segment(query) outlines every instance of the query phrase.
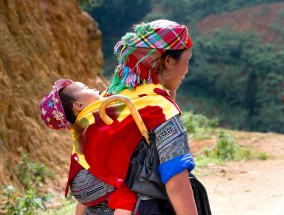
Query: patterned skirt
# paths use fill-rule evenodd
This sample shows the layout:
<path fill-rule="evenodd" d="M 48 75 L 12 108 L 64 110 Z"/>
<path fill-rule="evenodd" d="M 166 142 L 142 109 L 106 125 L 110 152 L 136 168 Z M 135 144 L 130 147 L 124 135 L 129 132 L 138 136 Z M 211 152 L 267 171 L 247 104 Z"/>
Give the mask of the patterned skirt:
<path fill-rule="evenodd" d="M 114 214 L 114 210 L 110 209 L 107 204 L 107 201 L 105 201 L 100 204 L 96 206 L 91 206 L 87 207 L 85 214 L 86 215 L 112 215 Z"/>

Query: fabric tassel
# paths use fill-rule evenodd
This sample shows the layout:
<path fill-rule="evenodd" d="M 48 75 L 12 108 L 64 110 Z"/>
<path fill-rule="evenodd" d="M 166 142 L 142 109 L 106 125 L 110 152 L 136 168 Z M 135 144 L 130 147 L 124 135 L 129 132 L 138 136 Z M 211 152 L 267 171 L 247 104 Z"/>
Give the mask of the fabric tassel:
<path fill-rule="evenodd" d="M 136 24 L 134 31 L 136 33 L 140 35 L 143 34 L 143 33 L 146 29 L 150 27 L 150 24 L 148 23 L 141 23 L 137 25 Z"/>

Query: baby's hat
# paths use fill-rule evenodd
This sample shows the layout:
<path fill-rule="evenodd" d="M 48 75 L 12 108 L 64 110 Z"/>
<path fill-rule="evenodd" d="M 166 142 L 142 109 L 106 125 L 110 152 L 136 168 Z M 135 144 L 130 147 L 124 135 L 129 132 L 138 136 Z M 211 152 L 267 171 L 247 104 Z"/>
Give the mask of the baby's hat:
<path fill-rule="evenodd" d="M 60 79 L 55 82 L 53 88 L 50 93 L 49 93 L 45 96 L 43 98 L 40 103 L 41 117 L 44 123 L 49 127 L 53 129 L 57 129 L 68 128 L 70 124 L 66 119 L 65 113 L 59 96 L 59 91 L 65 87 L 73 83 L 73 81 L 69 79 Z"/>

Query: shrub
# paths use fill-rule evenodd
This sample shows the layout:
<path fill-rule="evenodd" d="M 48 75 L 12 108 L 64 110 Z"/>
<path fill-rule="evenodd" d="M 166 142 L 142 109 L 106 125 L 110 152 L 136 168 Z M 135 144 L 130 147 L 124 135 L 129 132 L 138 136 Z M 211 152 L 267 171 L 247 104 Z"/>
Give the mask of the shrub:
<path fill-rule="evenodd" d="M 221 131 L 219 135 L 219 139 L 217 143 L 215 151 L 216 157 L 222 160 L 232 160 L 237 157 L 236 156 L 239 146 L 236 142 L 234 137 L 232 134 Z"/>
<path fill-rule="evenodd" d="M 265 153 L 261 153 L 254 150 L 248 146 L 240 146 L 236 141 L 234 135 L 230 133 L 223 130 L 221 131 L 220 131 L 218 140 L 216 144 L 213 148 L 204 148 L 195 158 L 196 164 L 200 167 L 205 166 L 209 163 L 214 163 L 219 164 L 223 162 L 223 161 L 236 160 L 244 160 L 257 159 L 264 160 L 268 159 L 269 155 Z"/>
<path fill-rule="evenodd" d="M 50 177 L 52 176 L 50 170 L 49 172 L 47 168 L 45 165 L 38 163 L 34 163 L 30 162 L 28 155 L 24 154 L 21 159 L 21 160 L 17 166 L 16 165 L 16 170 L 15 170 L 17 177 L 22 184 L 26 190 L 33 188 L 37 189 L 37 188 L 40 184 L 44 182 L 45 177 Z"/>
<path fill-rule="evenodd" d="M 183 112 L 182 116 L 182 120 L 185 128 L 189 134 L 193 134 L 193 138 L 198 139 L 199 139 L 205 135 L 208 134 L 216 129 L 218 125 L 218 120 L 217 118 L 209 119 L 205 116 L 200 114 L 195 114 L 192 112 Z"/>
<path fill-rule="evenodd" d="M 192 112 L 183 112 L 182 116 L 182 120 L 186 129 L 189 133 L 194 133 L 200 128 L 209 129 L 213 129 L 217 128 L 218 124 L 218 120 L 217 118 L 209 119 L 205 116 L 200 114 L 195 114 Z"/>
<path fill-rule="evenodd" d="M 7 214 L 12 215 L 32 215 L 37 214 L 38 210 L 45 210 L 45 202 L 51 197 L 48 195 L 44 195 L 40 197 L 38 197 L 34 190 L 31 189 L 27 190 L 23 196 L 12 186 L 8 186 L 3 189 L 2 198 L 4 198 L 4 202 L 2 210 L 6 212 Z"/>
<path fill-rule="evenodd" d="M 24 187 L 26 192 L 21 193 L 14 188 L 13 186 L 9 186 L 3 187 L 2 196 L 1 196 L 3 204 L 1 210 L 10 215 L 32 215 L 37 214 L 39 210 L 45 210 L 45 203 L 50 199 L 50 195 L 44 194 L 39 197 L 37 193 L 37 189 L 40 184 L 43 183 L 46 176 L 51 176 L 51 175 L 47 168 L 43 164 L 33 163 L 29 161 L 28 155 L 23 155 L 21 160 L 17 166 L 15 170 L 17 177 Z"/>

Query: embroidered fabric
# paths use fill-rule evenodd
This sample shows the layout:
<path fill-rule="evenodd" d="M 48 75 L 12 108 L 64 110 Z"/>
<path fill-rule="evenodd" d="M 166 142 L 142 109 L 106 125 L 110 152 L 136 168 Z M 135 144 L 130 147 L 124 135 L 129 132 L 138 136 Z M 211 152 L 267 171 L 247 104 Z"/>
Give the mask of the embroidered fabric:
<path fill-rule="evenodd" d="M 100 204 L 96 206 L 91 206 L 87 207 L 86 212 L 85 210 L 85 215 L 112 215 L 114 214 L 114 210 L 113 210 L 109 208 L 107 203 L 109 202 L 105 201 Z"/>
<path fill-rule="evenodd" d="M 84 169 L 83 169 L 75 176 L 70 185 L 71 190 L 74 197 L 77 201 L 83 204 L 95 201 L 113 191 L 114 191 L 114 187 L 100 180 L 93 175 L 91 173 Z"/>
<path fill-rule="evenodd" d="M 188 140 L 187 133 L 184 127 L 183 126 L 179 115 L 177 115 L 162 124 L 154 130 L 154 131 L 156 135 L 156 144 L 159 157 L 160 161 L 160 165 L 161 164 L 168 161 L 181 155 L 189 154 L 190 152 Z"/>
<path fill-rule="evenodd" d="M 190 173 L 195 166 L 194 161 L 190 153 L 189 145 L 188 140 L 187 133 L 185 129 L 182 124 L 180 117 L 180 115 L 176 115 L 159 126 L 155 130 L 156 139 L 156 143 L 160 164 L 158 168 L 161 178 L 162 183 L 165 184 L 170 178 L 186 169 L 188 169 Z"/>

